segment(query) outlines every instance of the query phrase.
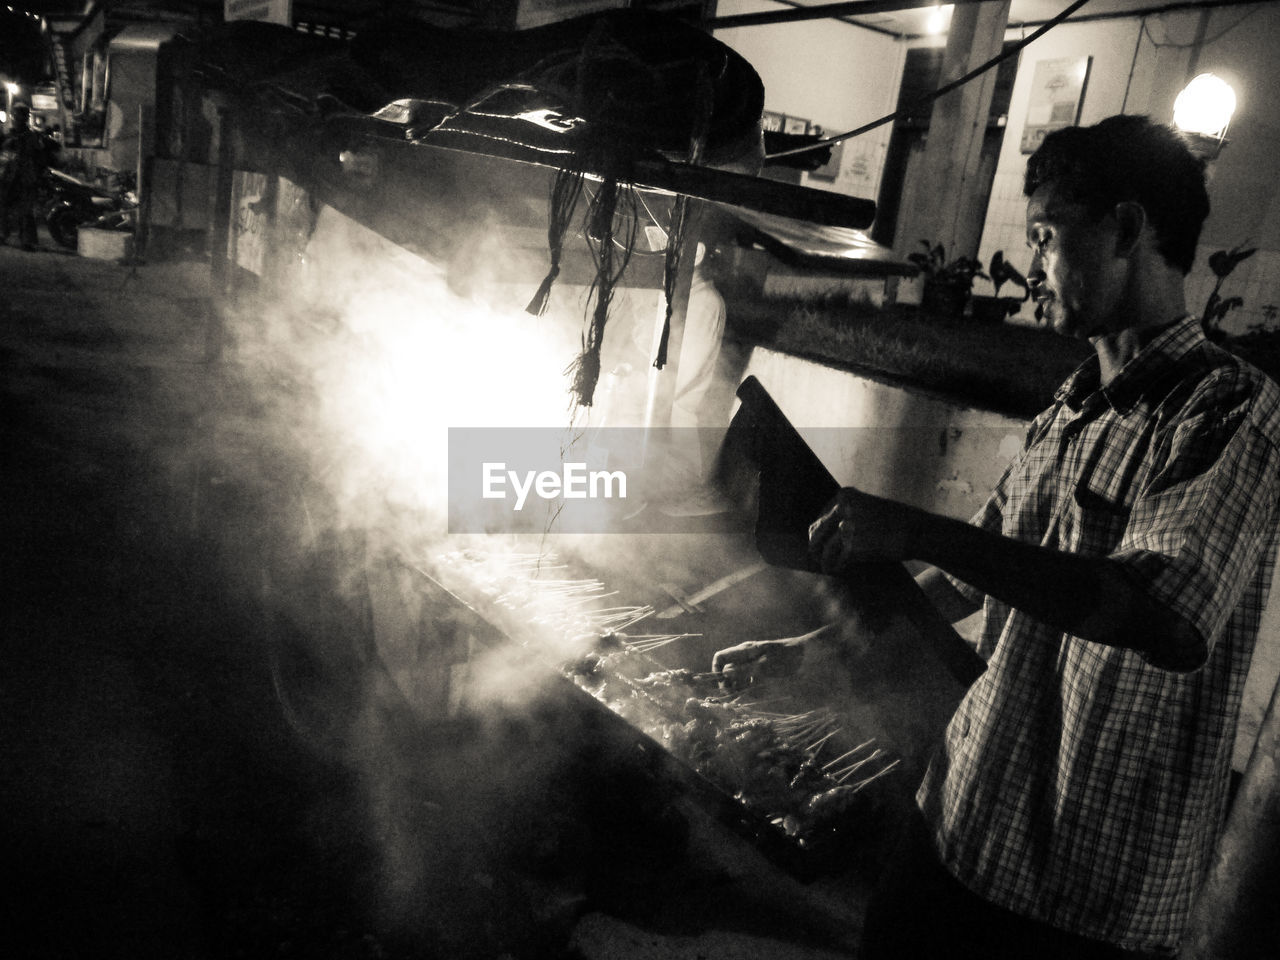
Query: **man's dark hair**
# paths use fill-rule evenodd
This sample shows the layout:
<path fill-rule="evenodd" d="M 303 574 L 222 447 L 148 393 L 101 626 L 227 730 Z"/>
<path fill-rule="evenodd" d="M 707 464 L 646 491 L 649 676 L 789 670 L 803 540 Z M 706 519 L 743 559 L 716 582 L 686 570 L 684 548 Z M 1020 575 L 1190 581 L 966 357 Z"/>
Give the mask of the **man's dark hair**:
<path fill-rule="evenodd" d="M 1083 204 L 1096 220 L 1111 212 L 1118 203 L 1130 201 L 1141 204 L 1157 236 L 1157 248 L 1167 262 L 1188 274 L 1194 262 L 1198 237 L 1209 210 L 1204 161 L 1191 152 L 1181 134 L 1169 126 L 1155 123 L 1143 116 L 1118 115 L 1089 127 L 1071 127 L 1051 132 L 1028 160 L 1023 191 L 1027 197 L 1048 183 L 1062 199 Z"/>

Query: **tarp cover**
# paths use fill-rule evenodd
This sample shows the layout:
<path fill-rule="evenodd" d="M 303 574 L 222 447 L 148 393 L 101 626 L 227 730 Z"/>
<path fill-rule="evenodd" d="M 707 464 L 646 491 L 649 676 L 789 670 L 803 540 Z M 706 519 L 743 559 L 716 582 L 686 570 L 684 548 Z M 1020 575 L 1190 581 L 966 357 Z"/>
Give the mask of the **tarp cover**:
<path fill-rule="evenodd" d="M 896 257 L 891 249 L 875 242 L 863 231 L 847 227 L 826 225 L 735 207 L 732 214 L 748 229 L 751 238 L 784 262 L 844 274 L 868 276 L 915 276 L 919 271 L 914 265 Z"/>
<path fill-rule="evenodd" d="M 501 32 L 442 29 L 414 21 L 390 23 L 364 30 L 349 42 L 326 40 L 268 24 L 232 22 L 199 44 L 196 69 L 206 84 L 234 95 L 256 99 L 262 107 L 305 115 L 374 114 L 396 101 L 417 102 L 415 129 L 401 130 L 398 137 L 411 140 L 443 123 L 450 132 L 470 131 L 487 138 L 505 138 L 551 152 L 655 153 L 677 160 L 687 159 L 695 133 L 705 135 L 703 163 L 759 162 L 764 85 L 748 62 L 722 43 L 682 20 L 641 11 L 620 10 L 585 16 L 525 31 Z"/>

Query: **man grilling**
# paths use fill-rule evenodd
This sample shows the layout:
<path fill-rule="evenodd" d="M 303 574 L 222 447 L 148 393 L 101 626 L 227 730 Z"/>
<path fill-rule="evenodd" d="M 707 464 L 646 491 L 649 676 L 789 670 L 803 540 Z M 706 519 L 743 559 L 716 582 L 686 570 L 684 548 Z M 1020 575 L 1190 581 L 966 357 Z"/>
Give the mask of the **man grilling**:
<path fill-rule="evenodd" d="M 957 708 L 916 796 L 922 819 L 869 906 L 862 955 L 868 958 L 1135 957 L 1174 954 L 1211 860 L 1226 808 L 1236 718 L 1275 558 L 1280 436 L 1280 389 L 1257 370 L 1206 340 L 1198 321 L 1187 313 L 1183 285 L 1208 208 L 1203 166 L 1173 130 L 1140 117 L 1117 116 L 1088 128 L 1067 128 L 1048 136 L 1026 167 L 1027 238 L 1034 255 L 1028 279 L 1039 312 L 1058 334 L 1088 340 L 1096 353 L 1061 386 L 981 511 L 967 524 L 847 488 L 810 530 L 810 550 L 826 573 L 840 575 L 860 561 L 924 561 L 932 566 L 918 580 L 927 595 L 953 622 L 981 608 L 984 618 L 977 646 L 988 667 Z M 794 640 L 730 648 L 716 655 L 717 669 L 794 649 Z"/>

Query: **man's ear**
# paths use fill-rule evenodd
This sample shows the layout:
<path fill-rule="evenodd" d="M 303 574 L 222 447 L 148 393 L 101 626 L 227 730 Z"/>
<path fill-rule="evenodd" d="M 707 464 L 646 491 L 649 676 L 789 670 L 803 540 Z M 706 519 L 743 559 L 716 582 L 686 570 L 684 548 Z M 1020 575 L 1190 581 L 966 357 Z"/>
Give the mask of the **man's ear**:
<path fill-rule="evenodd" d="M 1118 227 L 1116 242 L 1115 256 L 1126 258 L 1132 254 L 1137 246 L 1147 222 L 1145 210 L 1139 203 L 1132 201 L 1123 201 L 1116 205 L 1114 214 Z"/>

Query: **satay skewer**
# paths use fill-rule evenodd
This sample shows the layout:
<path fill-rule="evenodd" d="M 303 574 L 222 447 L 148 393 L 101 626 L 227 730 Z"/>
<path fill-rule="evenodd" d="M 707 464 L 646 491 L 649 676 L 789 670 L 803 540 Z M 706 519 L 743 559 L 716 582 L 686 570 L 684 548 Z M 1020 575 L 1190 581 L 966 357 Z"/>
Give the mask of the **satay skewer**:
<path fill-rule="evenodd" d="M 854 788 L 855 792 L 859 791 L 868 785 L 886 774 L 901 763 L 901 758 L 895 760 L 876 773 L 864 780 L 856 784 Z"/>
<path fill-rule="evenodd" d="M 823 765 L 823 770 L 828 770 L 837 764 L 871 745 L 876 741 L 874 737 L 856 746 L 845 753 Z"/>
<path fill-rule="evenodd" d="M 830 776 L 839 783 L 843 783 L 847 779 L 855 772 L 863 766 L 882 755 L 882 752 L 878 747 L 871 755 L 839 771 L 831 773 Z"/>
<path fill-rule="evenodd" d="M 837 727 L 803 749 L 803 753 L 816 754 L 824 743 L 840 731 L 841 727 Z"/>

